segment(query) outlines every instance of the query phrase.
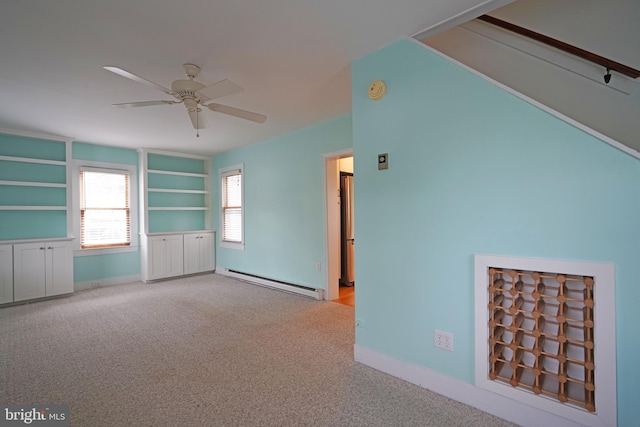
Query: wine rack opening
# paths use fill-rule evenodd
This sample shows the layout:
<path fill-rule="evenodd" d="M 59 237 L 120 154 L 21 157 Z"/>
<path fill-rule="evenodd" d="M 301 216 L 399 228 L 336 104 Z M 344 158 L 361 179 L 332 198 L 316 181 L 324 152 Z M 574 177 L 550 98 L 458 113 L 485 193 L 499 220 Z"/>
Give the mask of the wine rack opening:
<path fill-rule="evenodd" d="M 522 271 L 490 267 L 488 271 L 489 277 L 489 378 L 554 398 L 561 402 L 577 405 L 591 412 L 596 410 L 595 394 L 594 331 L 593 311 L 594 305 L 594 277 L 542 272 Z"/>
<path fill-rule="evenodd" d="M 561 424 L 567 420 L 591 427 L 617 426 L 615 268 L 614 264 L 566 260 L 477 254 L 474 256 L 475 308 L 475 386 L 492 393 L 491 400 L 497 413 L 508 412 L 519 413 L 533 410 L 544 425 Z"/>

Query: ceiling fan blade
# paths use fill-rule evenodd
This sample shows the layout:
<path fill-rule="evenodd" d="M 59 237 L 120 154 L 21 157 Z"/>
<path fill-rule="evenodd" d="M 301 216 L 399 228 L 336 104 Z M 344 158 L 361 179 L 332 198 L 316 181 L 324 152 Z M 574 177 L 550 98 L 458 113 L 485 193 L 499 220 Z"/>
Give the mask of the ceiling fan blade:
<path fill-rule="evenodd" d="M 198 91 L 198 95 L 205 100 L 210 100 L 218 98 L 245 90 L 240 86 L 231 80 L 225 79 L 205 87 Z"/>
<path fill-rule="evenodd" d="M 165 104 L 169 105 L 177 103 L 174 101 L 170 101 L 160 100 L 158 101 L 146 101 L 140 102 L 126 103 L 112 104 L 112 106 L 120 108 L 142 107 L 146 106 L 161 105 Z"/>
<path fill-rule="evenodd" d="M 199 108 L 192 110 L 187 110 L 192 123 L 194 129 L 204 129 L 208 127 L 208 124 L 204 115 L 201 108 Z"/>
<path fill-rule="evenodd" d="M 110 66 L 103 66 L 104 69 L 129 79 L 146 85 L 152 87 L 165 93 L 171 95 L 170 90 L 149 80 L 143 78 L 129 72 L 118 67 Z"/>
<path fill-rule="evenodd" d="M 234 116 L 240 118 L 252 121 L 258 123 L 263 123 L 266 121 L 267 117 L 264 115 L 244 110 L 237 108 L 219 104 L 212 103 L 205 106 L 212 111 L 217 112 Z"/>

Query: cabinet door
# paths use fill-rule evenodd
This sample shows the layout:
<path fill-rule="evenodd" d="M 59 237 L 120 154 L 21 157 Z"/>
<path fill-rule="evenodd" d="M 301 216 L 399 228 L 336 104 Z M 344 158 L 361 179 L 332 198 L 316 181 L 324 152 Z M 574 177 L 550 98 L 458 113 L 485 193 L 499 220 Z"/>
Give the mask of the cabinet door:
<path fill-rule="evenodd" d="M 45 274 L 46 296 L 58 295 L 73 292 L 73 261 L 72 248 L 69 242 L 62 241 L 60 242 L 50 242 L 45 244 Z"/>
<path fill-rule="evenodd" d="M 206 233 L 201 236 L 200 243 L 200 263 L 201 271 L 211 271 L 215 270 L 215 233 Z"/>
<path fill-rule="evenodd" d="M 14 300 L 19 301 L 36 298 L 40 298 L 46 296 L 45 276 L 45 247 L 44 243 L 29 243 L 25 244 L 16 244 L 13 246 L 14 270 Z"/>
<path fill-rule="evenodd" d="M 12 302 L 14 301 L 13 288 L 13 255 L 12 253 L 13 249 L 12 245 L 0 245 L 0 304 Z"/>
<path fill-rule="evenodd" d="M 214 253 L 214 233 L 204 233 L 202 234 L 184 234 L 184 273 L 188 274 L 215 270 Z"/>
<path fill-rule="evenodd" d="M 189 274 L 196 273 L 200 271 L 200 244 L 201 236 L 194 234 L 184 234 L 184 274 Z"/>
<path fill-rule="evenodd" d="M 156 236 L 148 238 L 148 279 L 152 280 L 164 277 L 166 261 L 166 238 L 159 236 Z"/>
<path fill-rule="evenodd" d="M 149 259 L 148 266 L 149 272 L 148 279 L 153 280 L 162 278 L 175 276 L 183 274 L 183 246 L 182 235 L 168 235 L 164 236 L 154 236 L 148 238 L 148 255 Z"/>
<path fill-rule="evenodd" d="M 167 265 L 166 276 L 168 277 L 182 275 L 183 273 L 183 235 L 172 235 L 167 237 L 166 243 L 167 257 Z"/>

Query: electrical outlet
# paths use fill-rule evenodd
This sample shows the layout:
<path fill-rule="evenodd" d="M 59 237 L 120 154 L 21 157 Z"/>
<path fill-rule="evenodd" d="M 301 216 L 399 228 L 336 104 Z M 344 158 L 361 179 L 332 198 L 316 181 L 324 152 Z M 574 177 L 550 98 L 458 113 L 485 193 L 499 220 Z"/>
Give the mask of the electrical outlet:
<path fill-rule="evenodd" d="M 316 269 L 317 271 L 321 271 L 321 264 L 322 263 L 318 262 L 316 264 Z"/>
<path fill-rule="evenodd" d="M 101 286 L 101 281 L 99 280 L 94 280 L 96 281 L 92 281 L 91 284 L 92 287 L 97 287 Z"/>
<path fill-rule="evenodd" d="M 438 330 L 434 330 L 434 344 L 436 347 L 444 349 L 449 351 L 453 351 L 453 335 L 450 333 Z"/>

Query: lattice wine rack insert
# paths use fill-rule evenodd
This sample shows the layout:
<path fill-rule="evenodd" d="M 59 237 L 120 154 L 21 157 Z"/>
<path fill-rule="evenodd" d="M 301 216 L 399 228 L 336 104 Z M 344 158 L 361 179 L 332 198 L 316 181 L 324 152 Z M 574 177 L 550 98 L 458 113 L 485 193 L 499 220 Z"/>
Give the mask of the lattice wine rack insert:
<path fill-rule="evenodd" d="M 490 267 L 489 271 L 489 379 L 552 397 L 563 403 L 569 403 L 593 412 L 595 411 L 594 356 L 594 325 L 593 316 L 594 298 L 594 277 L 538 272 L 518 271 Z"/>

